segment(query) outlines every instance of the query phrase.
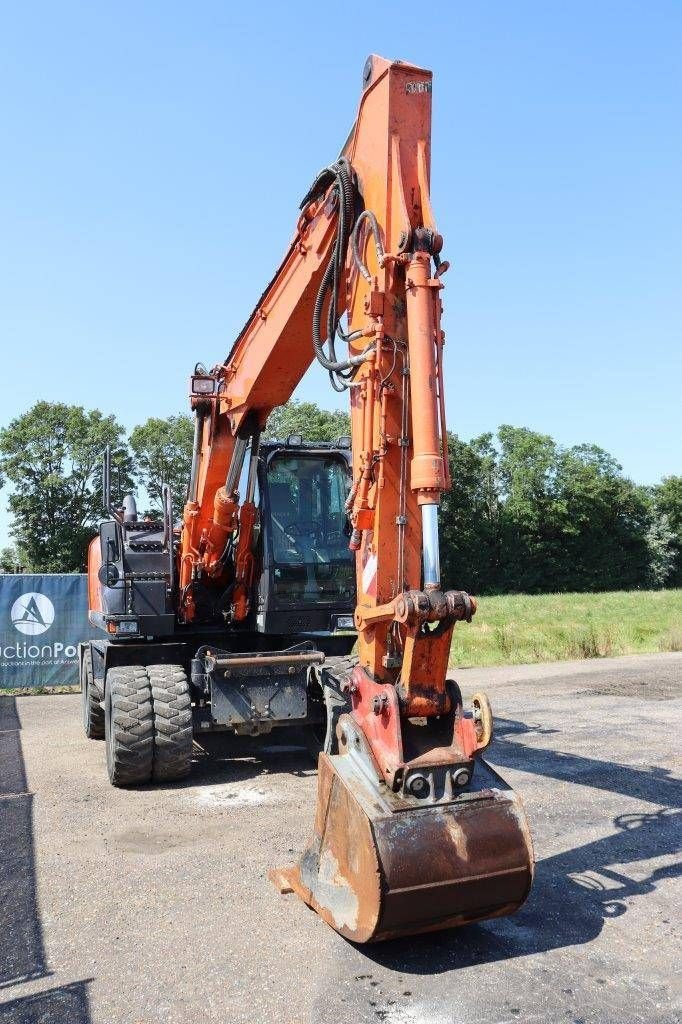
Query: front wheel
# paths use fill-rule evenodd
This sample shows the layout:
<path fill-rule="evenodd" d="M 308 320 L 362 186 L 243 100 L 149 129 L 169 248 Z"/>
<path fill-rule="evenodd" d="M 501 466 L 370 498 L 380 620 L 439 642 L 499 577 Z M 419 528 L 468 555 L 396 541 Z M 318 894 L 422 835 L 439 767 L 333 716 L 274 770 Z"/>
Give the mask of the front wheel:
<path fill-rule="evenodd" d="M 151 683 L 154 729 L 154 750 L 152 776 L 155 782 L 175 781 L 187 776 L 191 769 L 193 742 L 193 731 L 191 698 L 187 674 L 182 666 L 169 664 L 150 665 L 147 671 Z"/>
<path fill-rule="evenodd" d="M 107 766 L 109 778 L 112 785 L 119 787 L 146 783 L 150 780 L 152 772 L 154 744 L 152 698 L 151 687 L 145 668 L 141 666 L 120 666 L 109 669 L 106 676 L 104 713 Z"/>

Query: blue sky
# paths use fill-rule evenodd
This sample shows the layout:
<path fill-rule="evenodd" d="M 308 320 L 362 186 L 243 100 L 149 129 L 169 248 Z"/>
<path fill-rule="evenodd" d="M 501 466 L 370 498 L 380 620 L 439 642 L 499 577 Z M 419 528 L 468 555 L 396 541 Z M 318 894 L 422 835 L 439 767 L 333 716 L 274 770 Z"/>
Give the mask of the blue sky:
<path fill-rule="evenodd" d="M 466 438 L 508 422 L 550 433 L 561 443 L 597 442 L 615 455 L 631 477 L 645 484 L 682 470 L 681 356 L 682 170 L 680 127 L 682 6 L 679 2 L 453 2 L 420 8 L 406 2 L 345 3 L 340 9 L 305 3 L 236 5 L 206 2 L 72 3 L 0 4 L 0 339 L 4 382 L 0 419 L 3 425 L 39 399 L 66 401 L 115 412 L 125 426 L 186 408 L 186 378 L 194 362 L 222 360 L 285 248 L 294 227 L 298 202 L 318 169 L 336 155 L 354 118 L 364 60 L 370 51 L 419 63 L 434 70 L 432 195 L 447 257 L 453 264 L 444 294 L 449 427 Z M 321 371 L 312 370 L 298 393 L 330 408 L 339 404 Z"/>

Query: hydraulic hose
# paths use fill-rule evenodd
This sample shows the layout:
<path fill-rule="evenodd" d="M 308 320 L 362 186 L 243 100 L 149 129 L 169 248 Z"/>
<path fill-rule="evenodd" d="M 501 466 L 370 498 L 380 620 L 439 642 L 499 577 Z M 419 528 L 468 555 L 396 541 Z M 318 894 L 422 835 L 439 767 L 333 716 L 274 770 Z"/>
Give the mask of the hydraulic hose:
<path fill-rule="evenodd" d="M 339 327 L 338 294 L 348 252 L 348 247 L 355 221 L 355 191 L 352 178 L 352 169 L 347 159 L 342 158 L 320 172 L 304 201 L 304 205 L 323 194 L 331 187 L 331 194 L 335 196 L 338 213 L 336 233 L 332 253 L 317 294 L 314 306 L 312 322 L 312 340 L 316 358 L 332 375 L 332 383 L 344 387 L 343 374 L 360 364 L 373 349 L 372 344 L 358 354 L 342 359 L 337 358 L 334 341 L 337 334 L 347 342 L 360 336 L 356 331 L 346 336 Z M 323 307 L 329 295 L 325 341 L 322 335 Z"/>
<path fill-rule="evenodd" d="M 356 221 L 351 236 L 353 256 L 358 270 L 367 282 L 371 283 L 372 279 L 371 275 L 362 258 L 359 251 L 359 234 L 362 223 L 366 220 L 368 221 L 374 240 L 377 259 L 380 265 L 382 264 L 385 256 L 385 250 L 380 235 L 379 226 L 375 214 L 369 210 L 364 210 L 358 217 Z"/>

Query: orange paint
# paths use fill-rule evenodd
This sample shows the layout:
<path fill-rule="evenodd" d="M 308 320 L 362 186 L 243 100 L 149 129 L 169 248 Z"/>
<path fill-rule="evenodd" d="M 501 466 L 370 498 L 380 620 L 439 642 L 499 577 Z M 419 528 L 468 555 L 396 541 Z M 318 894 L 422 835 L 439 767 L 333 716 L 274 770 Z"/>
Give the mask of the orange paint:
<path fill-rule="evenodd" d="M 421 503 L 437 504 L 449 481 L 443 455 L 444 410 L 441 354 L 439 253 L 441 248 L 429 194 L 431 114 L 431 72 L 411 65 L 372 57 L 354 128 L 342 153 L 352 166 L 362 207 L 377 218 L 379 241 L 365 217 L 356 240 L 365 269 L 361 273 L 350 251 L 338 300 L 347 313 L 350 330 L 360 333 L 349 345 L 352 356 L 370 349 L 354 375 L 350 398 L 354 487 L 349 502 L 356 553 L 360 666 L 377 683 L 397 685 L 404 696 L 404 710 L 418 707 L 420 714 L 437 714 L 443 705 L 451 623 L 445 602 L 433 607 L 447 610 L 440 630 L 425 632 L 420 618 L 401 618 L 397 611 L 403 594 L 421 592 Z M 335 242 L 338 209 L 328 194 L 312 201 L 301 213 L 290 248 L 224 362 L 212 371 L 219 383 L 214 395 L 200 397 L 205 409 L 195 501 L 185 508 L 179 565 L 184 618 L 190 621 L 194 613 L 191 580 L 224 585 L 219 560 L 230 533 L 237 536 L 232 614 L 235 621 L 243 621 L 249 610 L 249 591 L 253 577 L 252 512 L 245 504 L 240 511 L 224 487 L 238 431 L 262 428 L 273 408 L 287 401 L 314 359 L 311 328 L 315 300 Z M 396 667 L 396 645 L 402 653 L 402 667 Z"/>

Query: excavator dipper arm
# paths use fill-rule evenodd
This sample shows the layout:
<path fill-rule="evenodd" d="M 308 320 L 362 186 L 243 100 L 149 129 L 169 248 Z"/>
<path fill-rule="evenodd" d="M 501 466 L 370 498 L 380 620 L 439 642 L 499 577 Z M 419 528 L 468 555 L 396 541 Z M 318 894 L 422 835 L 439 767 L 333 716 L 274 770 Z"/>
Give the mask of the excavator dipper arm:
<path fill-rule="evenodd" d="M 339 160 L 321 173 L 304 199 L 293 243 L 223 365 L 193 377 L 193 403 L 196 413 L 195 457 L 180 550 L 180 614 L 189 622 L 197 613 L 195 594 L 199 586 L 233 586 L 232 615 L 237 622 L 247 614 L 253 515 L 252 492 L 240 503 L 236 488 L 249 445 L 255 459 L 259 435 L 273 407 L 286 402 L 315 357 L 328 370 L 333 387 L 350 392 L 353 477 L 347 508 L 352 526 L 351 549 L 356 551 L 358 664 L 344 684 L 350 707 L 338 724 L 339 754 L 320 756 L 317 807 L 313 839 L 297 867 L 272 874 L 281 889 L 294 891 L 340 933 L 361 943 L 513 912 L 528 896 L 533 870 L 530 838 L 520 801 L 479 756 L 493 735 L 489 705 L 479 694 L 466 712 L 457 685 L 446 677 L 454 623 L 472 618 L 477 604 L 467 593 L 442 588 L 439 563 L 438 510 L 441 494 L 449 485 L 442 360 L 441 295 L 446 268 L 429 194 L 432 73 L 408 64 L 368 58 L 357 119 Z"/>

